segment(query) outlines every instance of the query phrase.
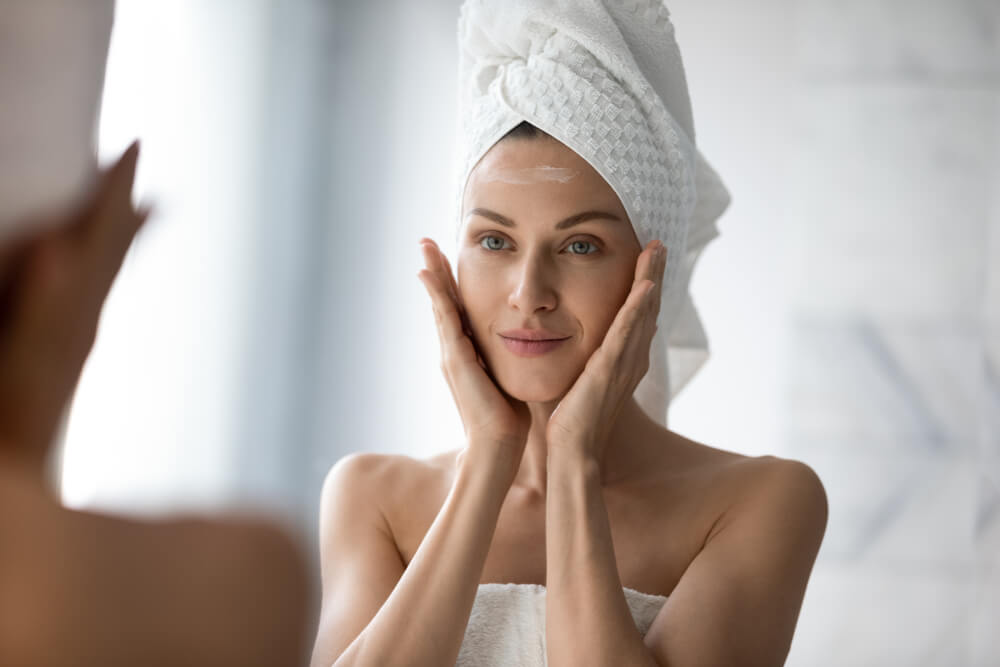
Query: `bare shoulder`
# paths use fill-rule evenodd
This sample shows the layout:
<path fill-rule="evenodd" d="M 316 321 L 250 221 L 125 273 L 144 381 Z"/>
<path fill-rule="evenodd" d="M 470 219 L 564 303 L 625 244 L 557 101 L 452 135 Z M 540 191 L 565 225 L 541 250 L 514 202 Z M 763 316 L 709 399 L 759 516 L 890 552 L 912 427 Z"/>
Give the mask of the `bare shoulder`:
<path fill-rule="evenodd" d="M 663 482 L 662 489 L 678 488 L 683 490 L 685 512 L 696 512 L 704 519 L 702 536 L 706 542 L 723 529 L 737 524 L 761 528 L 763 524 L 778 525 L 795 521 L 801 523 L 801 530 L 821 540 L 826 525 L 828 508 L 826 491 L 819 476 L 812 467 L 801 461 L 773 456 L 748 456 L 695 441 L 670 432 L 662 450 L 667 453 L 657 475 Z"/>
<path fill-rule="evenodd" d="M 400 454 L 369 452 L 352 452 L 339 459 L 331 468 L 324 483 L 324 496 L 329 496 L 336 486 L 367 496 L 369 491 L 378 491 L 372 496 L 391 499 L 396 496 L 407 495 L 412 491 L 438 481 L 442 476 L 446 476 L 451 472 L 446 460 L 454 458 L 454 453 L 444 453 L 425 459 L 420 459 Z"/>
<path fill-rule="evenodd" d="M 454 458 L 457 452 L 448 452 L 424 459 L 399 454 L 356 452 L 342 457 L 331 469 L 324 484 L 321 503 L 320 543 L 345 539 L 343 525 L 346 521 L 375 525 L 391 539 L 404 566 L 408 564 L 445 499 L 454 475 Z M 330 533 L 341 525 L 339 537 Z"/>
<path fill-rule="evenodd" d="M 360 504 L 378 507 L 390 527 L 409 524 L 415 514 L 422 515 L 437 502 L 438 507 L 447 491 L 454 473 L 454 459 L 457 452 L 447 452 L 423 459 L 400 454 L 368 452 L 355 452 L 342 457 L 333 465 L 324 482 L 322 507 L 325 508 L 335 503 Z"/>
<path fill-rule="evenodd" d="M 817 473 L 806 462 L 769 455 L 759 456 L 748 456 L 702 443 L 671 433 L 673 454 L 680 463 L 677 467 L 684 475 L 706 477 L 717 487 L 727 487 L 736 490 L 735 499 L 747 499 L 747 494 L 755 496 L 761 493 L 799 497 L 814 508 L 826 504 L 825 490 Z"/>
<path fill-rule="evenodd" d="M 771 504 L 778 502 L 783 503 L 794 503 L 802 510 L 825 522 L 827 510 L 827 498 L 824 486 L 819 476 L 812 467 L 801 461 L 768 455 L 749 458 L 742 462 L 743 472 L 748 488 L 759 501 Z"/>
<path fill-rule="evenodd" d="M 828 499 L 822 480 L 812 467 L 802 461 L 767 455 L 766 456 L 730 458 L 727 464 L 719 467 L 717 473 L 731 491 L 724 514 L 716 524 L 713 532 L 738 522 L 747 526 L 755 526 L 760 529 L 772 529 L 781 526 L 812 536 L 817 546 L 825 531 L 828 514 Z"/>
<path fill-rule="evenodd" d="M 250 517 L 225 520 L 182 518 L 145 521 L 63 508 L 38 485 L 9 483 L 0 485 L 0 506 L 16 508 L 20 517 L 13 522 L 8 512 L 0 511 L 0 625 L 0 664 L 36 664 L 39 655 L 53 656 L 52 646 L 74 646 L 75 656 L 83 655 L 96 664 L 138 664 L 150 653 L 172 664 L 273 664 L 303 656 L 305 645 L 302 631 L 308 619 L 309 580 L 302 548 L 283 529 Z M 102 640 L 101 627 L 117 627 L 123 640 L 109 643 Z"/>

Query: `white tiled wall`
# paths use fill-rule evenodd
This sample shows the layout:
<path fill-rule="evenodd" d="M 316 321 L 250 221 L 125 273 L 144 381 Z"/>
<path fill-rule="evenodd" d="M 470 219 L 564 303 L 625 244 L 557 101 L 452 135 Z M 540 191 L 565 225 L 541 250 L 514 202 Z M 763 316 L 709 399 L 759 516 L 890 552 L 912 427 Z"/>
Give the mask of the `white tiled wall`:
<path fill-rule="evenodd" d="M 787 143 L 781 145 L 786 177 L 785 228 L 791 232 L 786 361 L 782 375 L 780 430 L 784 455 L 809 462 L 825 481 L 831 507 L 828 529 L 803 608 L 788 665 L 1000 665 L 1000 307 L 1000 186 L 1000 2 L 990 1 L 805 0 L 787 5 L 794 19 L 787 77 Z"/>

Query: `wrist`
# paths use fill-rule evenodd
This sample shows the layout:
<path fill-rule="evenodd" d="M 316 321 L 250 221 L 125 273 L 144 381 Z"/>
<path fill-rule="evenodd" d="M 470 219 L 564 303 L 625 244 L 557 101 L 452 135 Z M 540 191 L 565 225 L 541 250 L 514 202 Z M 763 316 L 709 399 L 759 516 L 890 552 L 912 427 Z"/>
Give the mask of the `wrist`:
<path fill-rule="evenodd" d="M 584 472 L 595 471 L 599 474 L 600 464 L 593 452 L 589 449 L 580 445 L 556 444 L 547 447 L 547 465 L 550 471 L 570 468 Z"/>
<path fill-rule="evenodd" d="M 507 444 L 493 441 L 474 440 L 470 440 L 468 446 L 460 452 L 458 456 L 457 467 L 461 474 L 475 477 L 486 478 L 509 487 L 513 482 L 520 464 L 520 457 L 523 447 L 517 448 Z"/>

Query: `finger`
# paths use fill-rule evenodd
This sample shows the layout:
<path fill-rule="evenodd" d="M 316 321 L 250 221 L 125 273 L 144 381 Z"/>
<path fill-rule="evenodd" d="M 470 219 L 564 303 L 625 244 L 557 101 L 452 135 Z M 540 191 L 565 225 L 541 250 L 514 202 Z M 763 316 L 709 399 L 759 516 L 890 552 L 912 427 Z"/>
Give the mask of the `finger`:
<path fill-rule="evenodd" d="M 643 349 L 648 350 L 649 343 L 655 333 L 661 302 L 663 278 L 668 250 L 658 239 L 651 242 L 647 247 L 653 251 L 644 268 L 645 279 L 653 283 L 644 297 L 644 316 L 640 325 L 643 335 L 632 336 L 638 346 Z"/>
<path fill-rule="evenodd" d="M 656 311 L 658 307 L 658 299 L 659 289 L 656 284 L 649 281 L 643 281 L 641 288 L 642 292 L 641 301 L 634 316 L 626 326 L 625 331 L 621 336 L 621 349 L 618 353 L 618 363 L 624 370 L 621 376 L 637 384 L 648 371 L 650 345 L 656 329 Z M 634 389 L 635 384 L 629 384 L 630 388 Z"/>
<path fill-rule="evenodd" d="M 428 269 L 438 269 L 434 274 L 438 284 L 447 286 L 447 293 L 450 302 L 458 317 L 460 330 L 468 342 L 477 363 L 496 384 L 495 378 L 490 370 L 480 349 L 476 344 L 471 325 L 463 304 L 459 296 L 455 275 L 447 258 L 433 240 L 425 237 L 421 239 L 421 243 Z M 443 348 L 442 353 L 446 352 Z"/>
<path fill-rule="evenodd" d="M 435 258 L 434 267 L 438 272 L 442 274 L 442 279 L 444 283 L 448 287 L 454 301 L 460 309 L 462 305 L 460 301 L 456 280 L 446 255 L 444 254 L 433 240 L 426 237 L 420 241 L 433 249 Z"/>
<path fill-rule="evenodd" d="M 446 256 L 434 240 L 426 237 L 421 239 L 421 243 L 426 245 L 433 249 L 435 256 L 435 265 L 436 269 L 443 273 L 447 273 L 448 280 L 446 282 L 457 302 L 457 285 L 451 269 L 451 265 Z"/>
<path fill-rule="evenodd" d="M 113 165 L 104 172 L 98 190 L 97 207 L 103 209 L 131 209 L 131 198 L 139 151 L 138 140 L 135 140 Z M 116 228 L 107 218 L 101 218 L 93 222 L 88 231 L 92 235 L 107 235 Z"/>
<path fill-rule="evenodd" d="M 442 253 L 441 255 L 449 278 L 453 297 L 457 305 L 463 327 L 463 329 L 472 341 L 477 350 L 477 354 L 480 354 L 473 337 L 471 324 L 469 320 L 467 311 L 461 297 L 456 280 L 456 273 L 453 271 L 447 256 Z M 485 364 L 481 364 L 485 368 Z"/>
<path fill-rule="evenodd" d="M 461 300 L 458 288 L 455 274 L 446 255 L 438 249 L 444 268 L 444 272 L 447 274 L 452 295 L 461 312 L 464 312 L 464 305 Z"/>
<path fill-rule="evenodd" d="M 669 248 L 661 243 L 656 250 L 656 258 L 654 264 L 653 275 L 652 279 L 655 284 L 652 300 L 653 309 L 651 315 L 654 325 L 658 317 L 660 310 L 666 264 L 669 259 Z"/>
<path fill-rule="evenodd" d="M 439 275 L 439 279 L 446 285 L 457 310 L 462 330 L 472 342 L 478 357 L 480 353 L 473 338 L 471 326 L 464 305 L 461 300 L 455 276 L 447 257 L 432 239 L 424 238 L 420 242 L 432 248 L 435 255 L 434 265 Z"/>
<path fill-rule="evenodd" d="M 471 339 L 461 331 L 457 310 L 438 274 L 426 269 L 418 271 L 418 276 L 425 286 L 432 299 L 441 348 L 441 367 L 464 423 L 468 417 L 463 410 L 467 400 L 475 404 L 489 400 L 489 392 L 497 390 L 498 386 L 495 379 L 486 367 L 479 359 Z M 489 380 L 483 380 L 481 374 L 485 374 Z M 430 249 L 426 249 L 424 253 L 431 254 Z"/>
<path fill-rule="evenodd" d="M 93 248 L 92 257 L 92 266 L 100 289 L 107 291 L 119 273 L 125 258 L 137 234 L 152 214 L 154 210 L 150 205 L 138 210 L 129 210 L 119 214 L 111 213 L 115 218 L 117 228 L 103 239 L 105 245 Z"/>
<path fill-rule="evenodd" d="M 633 286 L 633 290 L 640 289 L 641 283 L 648 280 L 653 283 L 655 294 L 651 295 L 651 300 L 653 308 L 650 314 L 654 322 L 658 316 L 660 288 L 662 281 L 665 253 L 666 248 L 657 238 L 648 243 L 637 259 Z"/>
<path fill-rule="evenodd" d="M 654 280 L 657 269 L 657 262 L 658 256 L 657 249 L 663 246 L 659 240 L 654 239 L 647 244 L 637 259 L 633 285 L 634 285 L 645 279 Z"/>
<path fill-rule="evenodd" d="M 611 367 L 617 367 L 635 338 L 636 331 L 641 331 L 642 325 L 647 319 L 650 306 L 650 300 L 656 284 L 647 279 L 643 279 L 634 284 L 625 302 L 619 310 L 610 327 L 601 346 L 604 357 L 604 362 Z"/>
<path fill-rule="evenodd" d="M 116 164 L 113 168 L 114 173 L 119 177 L 123 179 L 123 190 L 130 193 L 133 189 L 135 176 L 140 150 L 140 144 L 139 139 L 135 139 L 123 153 Z"/>
<path fill-rule="evenodd" d="M 135 235 L 152 213 L 152 207 L 147 204 L 136 211 L 131 202 L 138 155 L 138 142 L 133 142 L 114 166 L 107 172 L 105 182 L 86 234 L 86 244 L 95 264 L 94 269 L 109 285 L 117 274 Z"/>
<path fill-rule="evenodd" d="M 443 358 L 449 353 L 448 347 L 457 345 L 462 338 L 467 338 L 463 330 L 457 307 L 443 278 L 442 273 L 438 268 L 438 260 L 433 249 L 423 242 L 421 246 L 427 268 L 418 271 L 418 276 L 424 284 L 431 298 L 440 339 Z"/>

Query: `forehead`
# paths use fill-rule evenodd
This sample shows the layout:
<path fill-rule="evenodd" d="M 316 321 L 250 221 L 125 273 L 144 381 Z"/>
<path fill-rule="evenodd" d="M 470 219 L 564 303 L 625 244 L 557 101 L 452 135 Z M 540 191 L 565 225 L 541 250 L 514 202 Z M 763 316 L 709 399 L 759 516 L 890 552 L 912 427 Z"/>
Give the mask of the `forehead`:
<path fill-rule="evenodd" d="M 588 162 L 571 149 L 555 139 L 544 137 L 531 139 L 519 138 L 506 139 L 492 146 L 471 172 L 467 181 L 463 205 L 464 210 L 487 204 L 484 200 L 501 200 L 511 204 L 516 199 L 540 199 L 558 205 L 564 200 L 575 202 L 577 207 L 582 203 L 614 207 L 624 215 L 624 210 L 614 190 Z"/>

